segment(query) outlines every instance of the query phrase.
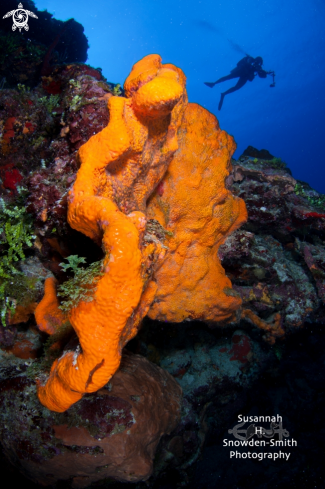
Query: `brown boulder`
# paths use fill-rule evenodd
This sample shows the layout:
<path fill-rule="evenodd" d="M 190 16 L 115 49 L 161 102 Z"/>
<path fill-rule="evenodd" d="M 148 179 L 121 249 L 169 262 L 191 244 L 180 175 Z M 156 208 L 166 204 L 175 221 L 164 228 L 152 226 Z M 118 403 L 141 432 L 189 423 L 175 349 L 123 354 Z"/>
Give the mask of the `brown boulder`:
<path fill-rule="evenodd" d="M 0 431 L 4 452 L 11 462 L 29 478 L 41 485 L 56 487 L 56 482 L 70 480 L 72 488 L 87 488 L 94 482 L 109 478 L 117 480 L 134 482 L 148 479 L 152 473 L 155 451 L 161 436 L 174 430 L 179 422 L 182 393 L 181 387 L 167 372 L 140 356 L 125 351 L 120 368 L 107 385 L 98 392 L 86 396 L 78 403 L 63 414 L 54 413 L 41 406 L 36 397 L 34 385 L 25 375 L 17 375 L 17 370 L 5 378 L 3 370 L 0 382 Z M 10 417 L 5 414 L 10 410 Z"/>

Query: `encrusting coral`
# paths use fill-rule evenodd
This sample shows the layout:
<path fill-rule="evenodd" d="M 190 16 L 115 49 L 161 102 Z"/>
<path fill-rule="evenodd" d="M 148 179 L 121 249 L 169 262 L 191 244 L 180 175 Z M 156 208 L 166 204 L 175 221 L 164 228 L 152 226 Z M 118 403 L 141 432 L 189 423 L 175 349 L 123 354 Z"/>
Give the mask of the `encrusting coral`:
<path fill-rule="evenodd" d="M 97 282 L 95 291 L 89 290 L 93 300 L 82 301 L 68 313 L 68 317 L 79 338 L 80 346 L 75 352 L 67 351 L 53 365 L 47 383 L 38 383 L 38 395 L 41 402 L 53 411 L 63 412 L 87 393 L 94 392 L 107 383 L 120 365 L 122 347 L 136 335 L 141 320 L 147 313 L 156 295 L 150 316 L 180 321 L 185 317 L 203 318 L 218 321 L 231 318 L 242 302 L 231 290 L 231 282 L 226 278 L 217 256 L 218 246 L 232 230 L 236 229 L 246 218 L 245 206 L 242 200 L 232 196 L 224 185 L 230 166 L 230 157 L 235 147 L 233 139 L 219 129 L 216 118 L 195 104 L 187 104 L 184 73 L 173 65 L 162 65 L 160 55 L 150 55 L 135 64 L 124 86 L 126 97 L 111 97 L 108 102 L 110 117 L 108 125 L 79 149 L 78 157 L 81 165 L 74 185 L 69 194 L 68 220 L 70 225 L 102 246 L 105 253 L 102 275 Z M 164 262 L 166 247 L 162 242 L 165 227 L 174 234 L 169 243 L 170 248 Z M 164 192 L 164 200 L 152 201 L 147 215 L 147 201 L 157 187 L 158 194 Z M 184 312 L 177 313 L 177 297 Z M 182 267 L 189 273 L 178 276 Z M 192 300 L 193 314 L 188 306 Z M 160 265 L 162 271 L 155 274 Z M 171 307 L 171 316 L 166 312 Z"/>

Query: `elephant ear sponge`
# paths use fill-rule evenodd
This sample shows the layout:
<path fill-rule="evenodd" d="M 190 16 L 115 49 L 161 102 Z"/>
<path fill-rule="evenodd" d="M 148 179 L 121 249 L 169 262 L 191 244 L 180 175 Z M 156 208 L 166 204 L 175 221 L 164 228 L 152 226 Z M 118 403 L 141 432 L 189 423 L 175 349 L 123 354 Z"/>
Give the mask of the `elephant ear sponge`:
<path fill-rule="evenodd" d="M 233 290 L 218 257 L 218 250 L 229 234 L 247 220 L 246 206 L 243 200 L 232 195 L 224 184 L 231 167 L 230 159 L 236 147 L 233 138 L 220 129 L 216 117 L 200 106 L 190 103 L 186 108 L 178 135 L 179 148 L 158 188 L 151 198 L 147 210 L 147 216 L 158 220 L 171 234 L 168 244 L 169 249 L 160 268 L 155 274 L 157 289 L 155 299 L 148 313 L 149 317 L 163 321 L 180 322 L 186 319 L 199 319 L 212 323 L 234 319 L 234 314 L 241 304 L 241 300 Z"/>

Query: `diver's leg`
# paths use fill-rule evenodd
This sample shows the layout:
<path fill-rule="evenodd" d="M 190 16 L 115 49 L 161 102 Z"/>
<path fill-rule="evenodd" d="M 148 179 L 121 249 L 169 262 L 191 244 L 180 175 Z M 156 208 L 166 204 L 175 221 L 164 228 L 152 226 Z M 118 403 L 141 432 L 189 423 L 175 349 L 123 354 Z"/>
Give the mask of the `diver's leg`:
<path fill-rule="evenodd" d="M 232 79 L 237 78 L 240 76 L 237 74 L 232 73 L 226 76 L 222 77 L 215 82 L 215 84 L 216 84 Z"/>
<path fill-rule="evenodd" d="M 221 93 L 220 102 L 219 100 L 218 110 L 220 111 L 222 107 L 225 94 L 226 93 Z"/>
<path fill-rule="evenodd" d="M 215 86 L 213 85 L 220 83 L 234 78 L 238 78 L 238 75 L 234 74 L 229 74 L 229 75 L 222 77 L 215 82 L 204 82 L 204 84 L 211 88 Z"/>
<path fill-rule="evenodd" d="M 232 87 L 222 94 L 226 95 L 234 92 L 238 90 L 243 87 L 246 83 L 247 82 L 247 78 L 241 77 L 238 81 L 234 87 Z"/>
<path fill-rule="evenodd" d="M 225 95 L 232 93 L 238 90 L 243 87 L 246 83 L 247 82 L 247 78 L 240 78 L 237 83 L 234 87 L 232 87 L 225 92 L 221 93 L 221 97 L 219 103 L 218 110 L 221 110 L 223 103 L 223 102 Z"/>

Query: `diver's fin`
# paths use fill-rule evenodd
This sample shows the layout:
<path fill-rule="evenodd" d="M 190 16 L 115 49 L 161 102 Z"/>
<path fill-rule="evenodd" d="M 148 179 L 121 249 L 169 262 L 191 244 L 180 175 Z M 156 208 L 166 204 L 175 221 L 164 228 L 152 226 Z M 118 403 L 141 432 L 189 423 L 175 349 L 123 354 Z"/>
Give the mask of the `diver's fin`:
<path fill-rule="evenodd" d="M 215 84 L 215 82 L 204 82 L 205 85 L 211 88 L 213 88 Z"/>
<path fill-rule="evenodd" d="M 224 95 L 225 97 L 224 93 L 221 93 L 220 102 L 219 100 L 218 110 L 220 111 L 222 107 L 224 98 Z"/>

